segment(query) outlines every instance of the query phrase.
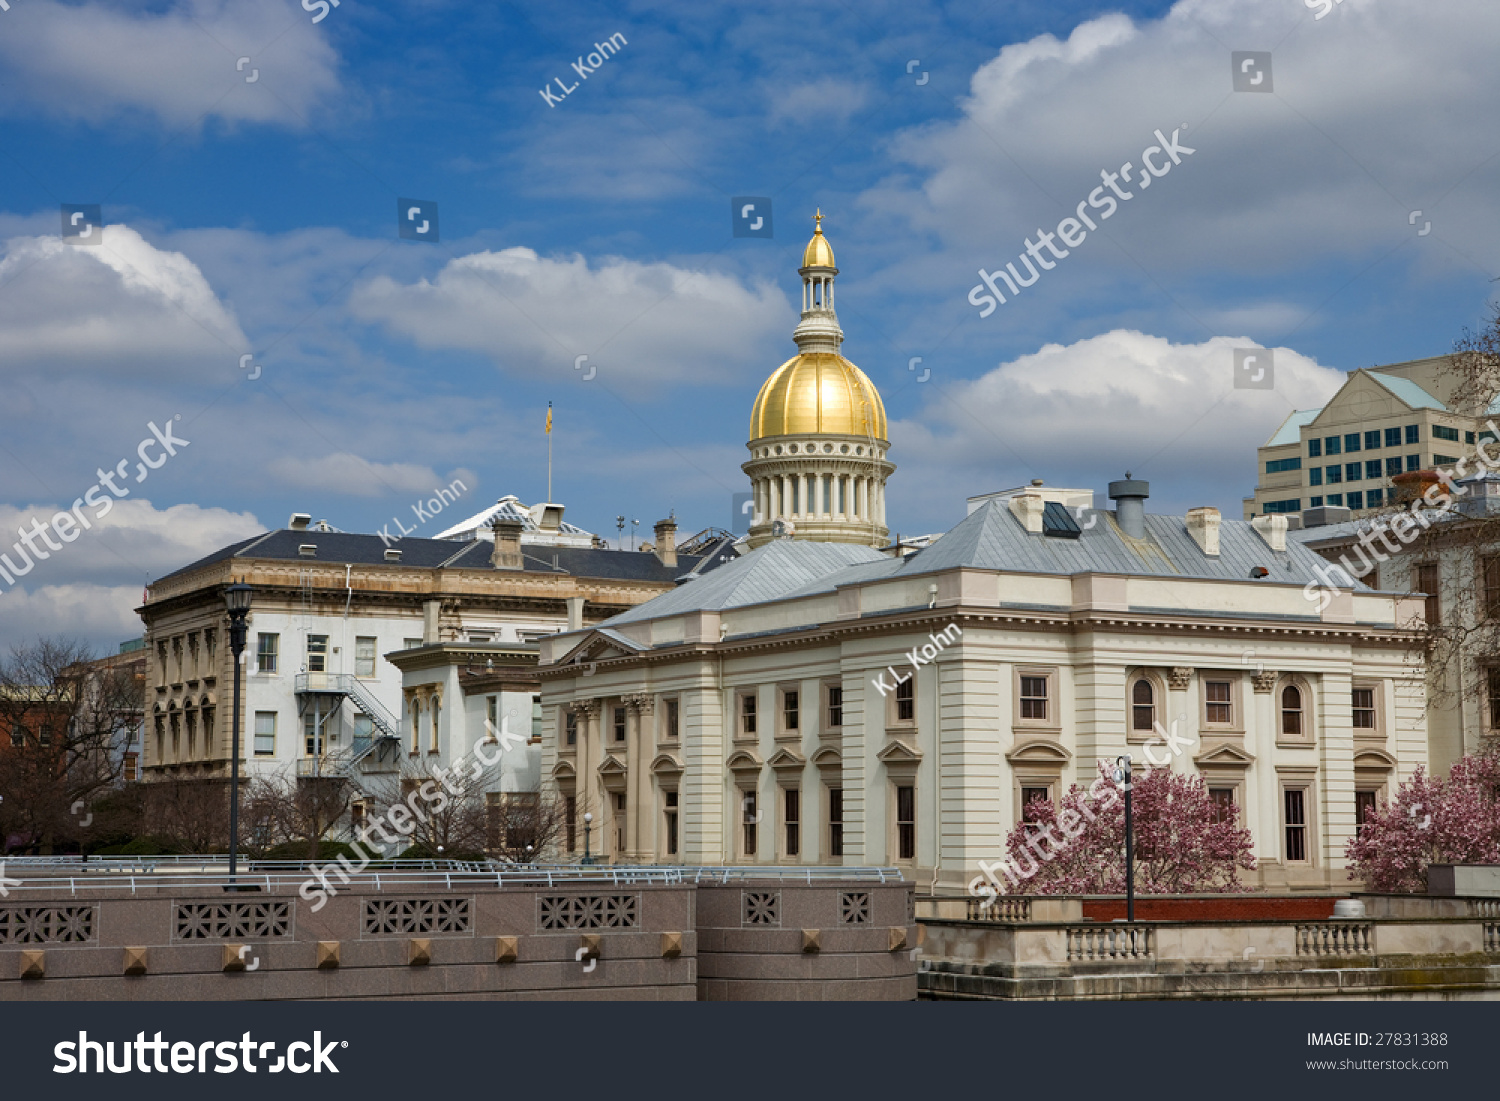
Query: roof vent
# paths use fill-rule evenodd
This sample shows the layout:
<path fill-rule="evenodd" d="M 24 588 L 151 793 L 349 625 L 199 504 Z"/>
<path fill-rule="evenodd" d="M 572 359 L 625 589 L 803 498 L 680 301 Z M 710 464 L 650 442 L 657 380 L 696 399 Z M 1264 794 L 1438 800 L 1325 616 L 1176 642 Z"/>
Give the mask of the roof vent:
<path fill-rule="evenodd" d="M 1145 539 L 1144 502 L 1149 496 L 1149 483 L 1143 480 L 1134 480 L 1128 470 L 1124 480 L 1109 482 L 1108 497 L 1116 502 L 1116 522 L 1123 533 L 1132 538 Z"/>
<path fill-rule="evenodd" d="M 306 530 L 311 521 L 311 515 L 306 513 L 292 513 L 288 522 L 288 529 L 297 531 Z"/>
<path fill-rule="evenodd" d="M 1249 576 L 1252 579 L 1260 579 L 1269 576 L 1269 570 L 1264 567 L 1258 566 L 1250 569 Z"/>
<path fill-rule="evenodd" d="M 384 551 L 385 562 L 400 562 L 402 555 L 401 549 L 389 548 Z"/>
<path fill-rule="evenodd" d="M 298 548 L 299 556 L 308 557 L 315 557 L 317 549 L 316 544 L 301 544 Z"/>

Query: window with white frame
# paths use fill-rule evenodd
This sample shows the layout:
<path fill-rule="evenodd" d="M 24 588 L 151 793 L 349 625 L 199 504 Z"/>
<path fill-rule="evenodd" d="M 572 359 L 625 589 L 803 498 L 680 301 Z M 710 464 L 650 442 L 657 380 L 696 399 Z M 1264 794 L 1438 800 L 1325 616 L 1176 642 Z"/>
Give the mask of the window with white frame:
<path fill-rule="evenodd" d="M 273 674 L 278 672 L 279 650 L 279 634 L 273 633 L 259 633 L 257 637 L 257 656 L 256 671 L 263 674 Z"/>
<path fill-rule="evenodd" d="M 357 636 L 355 642 L 355 676 L 365 678 L 373 678 L 376 674 L 376 653 L 377 639 L 373 636 Z"/>
<path fill-rule="evenodd" d="M 254 756 L 274 756 L 276 749 L 276 731 L 277 713 L 272 711 L 256 711 L 254 718 Z"/>

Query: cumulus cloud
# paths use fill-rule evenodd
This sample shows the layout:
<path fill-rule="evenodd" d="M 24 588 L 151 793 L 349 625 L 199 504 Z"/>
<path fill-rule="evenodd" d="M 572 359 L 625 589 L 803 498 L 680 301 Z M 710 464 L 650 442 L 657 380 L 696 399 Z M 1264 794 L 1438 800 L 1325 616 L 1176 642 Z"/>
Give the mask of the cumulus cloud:
<path fill-rule="evenodd" d="M 355 290 L 349 305 L 356 316 L 379 323 L 429 349 L 457 349 L 483 353 L 504 369 L 527 375 L 573 368 L 577 356 L 590 357 L 581 368 L 622 383 L 723 380 L 738 357 L 757 363 L 757 345 L 784 336 L 792 325 L 790 304 L 780 289 L 763 284 L 750 289 L 731 276 L 609 256 L 592 266 L 583 256 L 560 259 L 542 257 L 527 247 L 474 253 L 449 262 L 435 278 L 405 285 L 381 275 Z"/>
<path fill-rule="evenodd" d="M 375 497 L 393 494 L 422 494 L 435 492 L 436 487 L 446 487 L 457 478 L 470 488 L 477 484 L 477 477 L 472 471 L 460 469 L 441 477 L 430 467 L 417 464 L 373 462 L 349 452 L 339 452 L 317 457 L 282 456 L 272 461 L 268 468 L 269 474 L 288 486 L 300 489 L 365 497 Z"/>
<path fill-rule="evenodd" d="M 9 375 L 64 372 L 117 376 L 127 370 L 148 378 L 182 378 L 202 372 L 205 359 L 232 366 L 238 351 L 249 345 L 232 312 L 221 303 L 199 269 L 183 254 L 156 248 L 127 225 L 105 225 L 99 246 L 72 245 L 57 237 L 15 237 L 6 242 L 0 275 L 0 370 Z"/>
<path fill-rule="evenodd" d="M 920 171 L 915 183 L 903 174 L 866 196 L 867 201 L 938 235 L 966 258 L 991 269 L 1021 251 L 1023 238 L 1053 227 L 1102 181 L 1100 173 L 1140 159 L 1158 127 L 1168 135 L 1185 124 L 1181 142 L 1197 151 L 1147 192 L 1137 192 L 1105 226 L 1112 241 L 1086 241 L 1066 278 L 1079 281 L 1089 265 L 1173 275 L 1189 269 L 1221 270 L 1230 257 L 1236 273 L 1286 275 L 1319 259 L 1372 260 L 1405 243 L 1426 263 L 1481 269 L 1500 243 L 1491 153 L 1500 143 L 1500 117 L 1473 108 L 1500 95 L 1500 70 L 1490 63 L 1500 38 L 1488 1 L 1345 0 L 1320 22 L 1300 0 L 1181 0 L 1161 19 L 1137 21 L 1116 13 L 1083 22 L 1063 39 L 1049 34 L 1005 47 L 975 73 L 959 120 L 909 130 L 893 145 L 897 156 Z M 1232 92 L 1230 50 L 1272 50 L 1272 94 Z M 1432 234 L 1418 241 L 1407 217 L 1418 207 L 1433 224 Z"/>
<path fill-rule="evenodd" d="M 0 647 L 25 645 L 39 638 L 60 638 L 78 639 L 104 653 L 113 652 L 118 643 L 139 637 L 144 633 L 144 626 L 134 609 L 140 605 L 143 593 L 140 585 L 108 586 L 85 583 L 43 586 L 35 591 L 15 589 L 0 595 Z"/>
<path fill-rule="evenodd" d="M 178 0 L 166 10 L 149 10 L 142 4 L 62 3 L 51 0 L 29 0 L 5 13 L 5 34 L 0 36 L 0 71 L 6 75 L 7 105 L 98 125 L 124 112 L 144 112 L 171 126 L 195 125 L 208 116 L 228 121 L 304 126 L 310 108 L 338 94 L 337 55 L 308 15 L 289 0 Z M 241 68 L 239 57 L 251 58 Z"/>
<path fill-rule="evenodd" d="M 1255 345 L 1246 338 L 1216 337 L 1198 344 L 1181 344 L 1133 330 L 1117 330 L 1068 345 L 1052 344 L 999 366 L 975 380 L 947 386 L 916 418 L 892 425 L 892 454 L 904 468 L 891 482 L 892 497 L 919 509 L 924 497 L 951 506 L 947 496 L 953 483 L 976 486 L 973 493 L 1025 483 L 1030 478 L 1099 489 L 1129 468 L 1138 477 L 1155 479 L 1153 509 L 1211 502 L 1238 518 L 1238 496 L 1250 493 L 1256 484 L 1255 452 L 1293 410 L 1322 406 L 1347 377 L 1289 348 L 1275 348 L 1275 390 L 1233 389 L 1233 349 Z"/>

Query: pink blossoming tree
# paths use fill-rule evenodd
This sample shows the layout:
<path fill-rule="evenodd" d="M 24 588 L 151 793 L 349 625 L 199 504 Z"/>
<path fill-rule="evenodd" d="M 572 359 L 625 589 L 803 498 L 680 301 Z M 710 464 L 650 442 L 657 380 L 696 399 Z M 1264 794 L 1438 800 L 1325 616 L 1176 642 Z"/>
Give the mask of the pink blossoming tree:
<path fill-rule="evenodd" d="M 1136 889 L 1139 894 L 1230 892 L 1248 889 L 1238 881 L 1238 869 L 1254 870 L 1251 834 L 1212 801 L 1202 778 L 1157 769 L 1135 774 L 1132 790 Z M 1048 894 L 1123 894 L 1125 890 L 1124 825 L 1124 795 L 1101 762 L 1098 778 L 1088 791 L 1074 784 L 1057 807 L 1045 800 L 1035 800 L 1025 808 L 1023 820 L 1007 837 L 1007 860 L 991 871 L 1002 893 Z"/>
<path fill-rule="evenodd" d="M 1500 747 L 1492 747 L 1463 757 L 1452 766 L 1447 781 L 1430 778 L 1420 766 L 1411 779 L 1401 785 L 1392 801 L 1370 813 L 1358 833 L 1345 847 L 1350 879 L 1361 879 L 1370 891 L 1399 893 L 1426 892 L 1426 872 L 1431 863 L 1500 863 Z"/>

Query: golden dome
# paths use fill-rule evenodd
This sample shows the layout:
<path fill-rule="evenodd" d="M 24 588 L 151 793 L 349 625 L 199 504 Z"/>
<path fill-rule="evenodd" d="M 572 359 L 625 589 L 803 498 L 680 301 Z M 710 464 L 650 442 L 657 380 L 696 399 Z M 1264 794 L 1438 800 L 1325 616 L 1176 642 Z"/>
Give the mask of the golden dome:
<path fill-rule="evenodd" d="M 806 352 L 793 357 L 773 372 L 763 385 L 753 406 L 750 430 L 750 443 L 767 437 L 796 434 L 838 434 L 885 440 L 887 431 L 886 413 L 874 383 L 856 366 L 839 354 L 828 352 Z"/>
<path fill-rule="evenodd" d="M 805 249 L 802 260 L 802 268 L 819 267 L 836 268 L 834 253 L 827 239 L 823 234 L 821 228 L 822 215 L 819 211 L 815 216 L 815 232 Z"/>

